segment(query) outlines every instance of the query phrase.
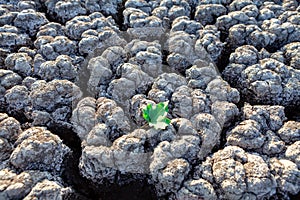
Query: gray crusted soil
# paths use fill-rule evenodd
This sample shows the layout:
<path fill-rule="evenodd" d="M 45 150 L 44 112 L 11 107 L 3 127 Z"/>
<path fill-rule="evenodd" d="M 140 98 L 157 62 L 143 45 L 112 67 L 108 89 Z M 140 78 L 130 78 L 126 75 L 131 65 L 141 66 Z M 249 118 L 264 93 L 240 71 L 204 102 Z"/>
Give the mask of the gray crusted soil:
<path fill-rule="evenodd" d="M 30 1 L 12 0 L 0 0 L 0 200 L 24 199 L 79 200 L 159 199 L 180 200 L 241 200 L 245 199 L 300 200 L 300 5 L 298 0 L 81 0 L 34 0 Z M 141 111 L 148 105 L 166 101 L 170 104 L 167 117 L 172 121 L 164 130 L 149 129 Z"/>

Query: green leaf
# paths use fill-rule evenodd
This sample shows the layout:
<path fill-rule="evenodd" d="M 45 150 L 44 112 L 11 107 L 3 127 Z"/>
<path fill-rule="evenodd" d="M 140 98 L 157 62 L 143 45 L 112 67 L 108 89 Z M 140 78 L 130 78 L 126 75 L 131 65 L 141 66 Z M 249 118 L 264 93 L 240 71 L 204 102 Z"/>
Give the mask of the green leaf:
<path fill-rule="evenodd" d="M 152 109 L 152 105 L 150 104 L 148 104 L 146 108 L 146 109 L 143 110 L 143 117 L 147 122 L 151 122 L 151 120 L 149 114 L 150 110 Z"/>
<path fill-rule="evenodd" d="M 150 127 L 154 127 L 156 129 L 164 129 L 170 124 L 171 120 L 166 117 L 168 112 L 168 102 L 161 102 L 153 106 L 150 104 L 149 103 L 145 109 L 143 109 L 143 115 L 144 119 L 148 122 Z"/>

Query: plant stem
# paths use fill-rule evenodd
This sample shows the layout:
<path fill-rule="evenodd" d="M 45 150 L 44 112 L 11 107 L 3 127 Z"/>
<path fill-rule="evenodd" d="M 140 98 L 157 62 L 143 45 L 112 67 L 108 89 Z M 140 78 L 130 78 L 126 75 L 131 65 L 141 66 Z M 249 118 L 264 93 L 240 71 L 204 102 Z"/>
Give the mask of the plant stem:
<path fill-rule="evenodd" d="M 148 124 L 145 124 L 140 128 L 143 129 L 147 127 L 149 127 Z"/>

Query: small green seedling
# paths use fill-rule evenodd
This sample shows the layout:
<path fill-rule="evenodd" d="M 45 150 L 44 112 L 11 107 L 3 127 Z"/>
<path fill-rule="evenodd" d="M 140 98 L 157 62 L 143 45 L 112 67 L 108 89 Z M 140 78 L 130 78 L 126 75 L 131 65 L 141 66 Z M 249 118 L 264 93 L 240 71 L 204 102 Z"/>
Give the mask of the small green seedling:
<path fill-rule="evenodd" d="M 153 106 L 151 105 L 153 104 L 148 104 L 146 108 L 144 109 L 143 110 L 143 118 L 148 122 L 150 127 L 154 127 L 156 129 L 164 129 L 170 124 L 171 120 L 166 117 L 168 112 L 168 102 L 161 102 Z"/>

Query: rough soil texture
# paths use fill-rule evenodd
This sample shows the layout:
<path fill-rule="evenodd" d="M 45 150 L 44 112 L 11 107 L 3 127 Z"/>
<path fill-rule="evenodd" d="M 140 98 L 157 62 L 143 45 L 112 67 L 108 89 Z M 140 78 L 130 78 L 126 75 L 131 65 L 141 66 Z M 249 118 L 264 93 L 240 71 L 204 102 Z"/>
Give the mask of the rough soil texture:
<path fill-rule="evenodd" d="M 122 200 L 126 199 L 213 200 L 258 200 L 262 199 L 279 200 L 300 200 L 300 3 L 296 0 L 83 0 L 31 0 L 0 0 L 0 200 L 30 199 L 69 200 Z M 154 105 L 160 102 L 168 102 L 169 108 L 167 117 L 172 121 L 164 130 L 157 130 L 148 126 L 142 115 L 143 109 L 150 104 Z"/>

